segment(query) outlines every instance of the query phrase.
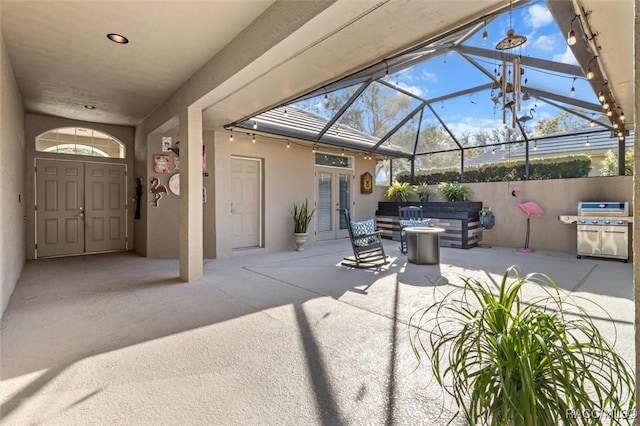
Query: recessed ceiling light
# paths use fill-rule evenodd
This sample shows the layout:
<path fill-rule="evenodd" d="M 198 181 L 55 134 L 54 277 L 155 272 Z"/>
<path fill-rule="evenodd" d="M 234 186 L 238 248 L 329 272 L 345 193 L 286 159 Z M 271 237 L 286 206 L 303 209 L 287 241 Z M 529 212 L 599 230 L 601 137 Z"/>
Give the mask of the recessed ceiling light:
<path fill-rule="evenodd" d="M 96 108 L 95 106 L 91 105 L 84 105 L 85 108 L 88 109 L 92 110 Z"/>
<path fill-rule="evenodd" d="M 127 38 L 119 34 L 113 33 L 111 33 L 106 36 L 112 41 L 119 44 L 126 44 L 130 41 Z"/>

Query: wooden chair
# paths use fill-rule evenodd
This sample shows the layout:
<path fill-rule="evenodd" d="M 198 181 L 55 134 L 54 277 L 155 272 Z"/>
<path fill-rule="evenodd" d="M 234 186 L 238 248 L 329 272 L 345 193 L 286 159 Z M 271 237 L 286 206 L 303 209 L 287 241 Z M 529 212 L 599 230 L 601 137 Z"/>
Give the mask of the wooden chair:
<path fill-rule="evenodd" d="M 347 225 L 348 232 L 354 255 L 343 258 L 342 265 L 360 268 L 368 268 L 377 267 L 389 263 L 389 260 L 385 254 L 381 236 L 382 231 L 377 231 L 373 230 L 373 220 L 361 222 L 352 222 L 349 213 L 348 209 L 341 209 L 341 213 L 344 215 Z"/>
<path fill-rule="evenodd" d="M 407 253 L 407 240 L 404 228 L 410 226 L 430 226 L 431 222 L 429 219 L 425 220 L 423 216 L 423 211 L 421 206 L 407 206 L 405 207 L 398 207 L 399 215 L 398 213 L 400 228 L 400 239 L 401 243 L 400 248 L 401 252 L 405 254 Z"/>

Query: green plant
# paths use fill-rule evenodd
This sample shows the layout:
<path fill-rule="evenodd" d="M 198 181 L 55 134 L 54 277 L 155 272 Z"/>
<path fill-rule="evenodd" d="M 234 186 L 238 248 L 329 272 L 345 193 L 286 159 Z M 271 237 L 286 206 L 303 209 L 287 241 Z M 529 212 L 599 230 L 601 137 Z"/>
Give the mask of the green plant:
<path fill-rule="evenodd" d="M 600 171 L 603 176 L 614 176 L 618 175 L 618 159 L 617 154 L 610 149 L 605 153 L 605 157 L 600 163 Z M 634 154 L 634 150 L 627 150 L 625 153 L 625 157 L 624 162 L 625 168 L 624 175 L 633 175 Z"/>
<path fill-rule="evenodd" d="M 299 208 L 294 202 L 294 209 L 292 213 L 294 224 L 294 233 L 306 233 L 310 222 L 312 218 L 315 211 L 315 208 L 309 211 L 308 206 L 308 202 L 306 198 L 305 200 Z"/>
<path fill-rule="evenodd" d="M 469 187 L 457 183 L 447 182 L 442 182 L 438 184 L 438 189 L 448 201 L 462 201 L 467 200 L 472 193 Z"/>
<path fill-rule="evenodd" d="M 587 177 L 592 168 L 591 159 L 588 155 L 572 155 L 559 157 L 534 159 L 530 160 L 529 180 L 559 179 Z M 525 166 L 524 161 L 515 161 L 511 160 L 489 164 L 465 166 L 464 179 L 465 183 L 482 182 L 501 182 L 508 173 L 515 169 L 517 178 L 523 179 L 525 175 Z M 459 180 L 460 176 L 459 168 L 435 169 L 431 167 L 429 175 L 419 171 L 414 177 L 414 183 L 426 183 L 434 185 L 444 181 L 454 181 Z M 397 179 L 401 182 L 408 182 L 412 179 L 410 173 L 406 172 L 397 175 Z M 617 172 L 617 159 L 615 165 Z"/>
<path fill-rule="evenodd" d="M 419 199 L 420 200 L 421 200 L 429 195 L 429 191 L 428 184 L 424 183 L 421 183 L 417 185 L 413 185 L 413 190 L 417 195 Z"/>
<path fill-rule="evenodd" d="M 547 275 L 535 273 L 522 277 L 515 266 L 506 270 L 498 287 L 470 278 L 463 278 L 463 285 L 440 297 L 429 307 L 414 314 L 410 321 L 411 344 L 418 359 L 425 353 L 430 360 L 435 379 L 454 399 L 460 410 L 453 416 L 463 415 L 469 424 L 512 425 L 558 425 L 601 424 L 602 419 L 590 424 L 588 419 L 571 416 L 571 409 L 575 413 L 618 413 L 632 417 L 635 404 L 635 384 L 630 365 L 619 356 L 597 328 L 583 307 L 589 300 L 575 296 L 575 304 L 562 296 L 556 283 Z M 540 284 L 546 295 L 525 302 L 520 294 L 526 283 Z M 611 424 L 619 423 L 621 419 L 611 416 Z"/>
<path fill-rule="evenodd" d="M 410 196 L 412 192 L 411 185 L 407 182 L 400 182 L 395 180 L 391 186 L 388 189 L 385 194 L 388 199 L 392 201 L 397 201 L 406 202 Z"/>

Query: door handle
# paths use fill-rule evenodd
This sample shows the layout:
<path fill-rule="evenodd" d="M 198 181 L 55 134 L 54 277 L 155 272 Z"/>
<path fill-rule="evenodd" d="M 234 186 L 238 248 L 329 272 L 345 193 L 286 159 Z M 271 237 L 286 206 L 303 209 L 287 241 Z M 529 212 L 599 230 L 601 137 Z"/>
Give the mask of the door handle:
<path fill-rule="evenodd" d="M 82 218 L 84 217 L 84 213 L 85 212 L 81 211 L 74 216 Z"/>

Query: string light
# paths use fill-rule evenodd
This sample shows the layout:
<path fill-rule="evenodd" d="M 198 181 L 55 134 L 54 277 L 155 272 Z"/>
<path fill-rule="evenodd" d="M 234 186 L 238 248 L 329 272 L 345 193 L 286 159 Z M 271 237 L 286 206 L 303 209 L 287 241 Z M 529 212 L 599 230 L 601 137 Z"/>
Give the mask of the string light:
<path fill-rule="evenodd" d="M 589 147 L 590 146 L 590 142 L 588 138 L 587 139 L 585 145 L 585 146 Z"/>
<path fill-rule="evenodd" d="M 290 148 L 290 143 L 288 140 L 287 143 L 286 148 Z"/>
<path fill-rule="evenodd" d="M 488 38 L 488 33 L 486 29 L 486 19 L 484 22 L 484 28 L 485 28 L 482 34 L 482 38 L 483 40 L 487 40 Z"/>
<path fill-rule="evenodd" d="M 613 124 L 613 128 L 616 129 L 618 129 L 619 125 L 618 122 L 614 122 Z"/>
<path fill-rule="evenodd" d="M 384 77 L 385 79 L 388 78 L 389 74 L 389 66 L 387 61 L 385 59 L 384 63 L 385 61 L 386 70 L 385 68 L 385 73 Z"/>
<path fill-rule="evenodd" d="M 576 44 L 577 40 L 575 33 L 573 29 L 573 24 L 574 20 L 580 16 L 576 15 L 575 15 L 570 24 L 570 30 L 567 35 L 567 42 L 569 46 L 572 46 Z"/>
<path fill-rule="evenodd" d="M 603 103 L 607 100 L 606 99 L 604 88 L 609 84 L 607 83 L 609 82 L 605 81 L 599 93 L 598 94 L 598 98 L 601 103 Z"/>
<path fill-rule="evenodd" d="M 588 69 L 587 70 L 586 77 L 588 80 L 592 80 L 595 76 L 595 74 L 591 67 L 591 63 L 598 58 L 596 57 L 598 56 L 594 56 L 589 63 Z"/>
<path fill-rule="evenodd" d="M 233 131 L 231 128 L 230 132 L 229 141 L 232 142 L 233 142 Z"/>
<path fill-rule="evenodd" d="M 254 121 L 253 128 L 253 129 L 257 129 L 258 125 L 257 121 Z"/>
<path fill-rule="evenodd" d="M 620 120 L 624 122 L 625 120 L 625 116 L 623 111 L 621 111 L 620 116 L 619 115 Z"/>
<path fill-rule="evenodd" d="M 254 143 L 255 145 L 256 141 L 255 134 L 253 134 L 252 137 L 252 143 Z"/>
<path fill-rule="evenodd" d="M 537 150 L 537 142 L 534 142 L 533 150 L 535 150 L 533 151 Z"/>
<path fill-rule="evenodd" d="M 284 111 L 284 117 L 287 118 L 288 116 L 287 110 L 285 106 Z"/>
<path fill-rule="evenodd" d="M 572 85 L 570 91 L 570 96 L 574 97 L 576 92 L 575 85 L 576 77 L 574 77 L 572 83 Z"/>
<path fill-rule="evenodd" d="M 608 110 L 606 113 L 607 116 L 610 117 L 613 115 L 613 111 L 612 110 Z"/>
<path fill-rule="evenodd" d="M 590 121 L 590 125 L 591 127 L 595 127 L 596 123 L 593 117 L 594 117 L 594 113 L 590 114 L 592 115 L 592 117 Z"/>
<path fill-rule="evenodd" d="M 312 151 L 314 154 L 317 150 L 317 148 L 315 144 L 312 146 Z"/>
<path fill-rule="evenodd" d="M 341 155 L 344 156 L 345 155 L 345 151 L 343 148 L 341 151 Z"/>

